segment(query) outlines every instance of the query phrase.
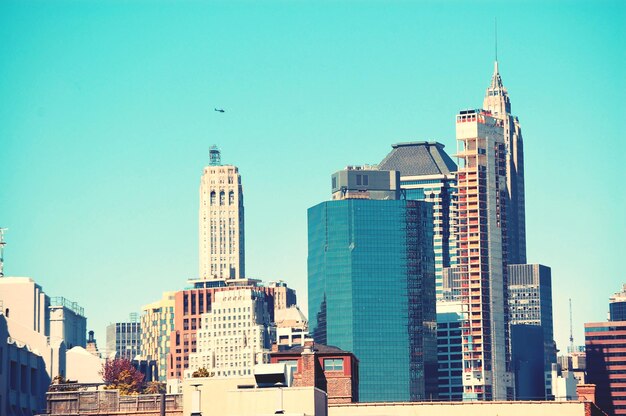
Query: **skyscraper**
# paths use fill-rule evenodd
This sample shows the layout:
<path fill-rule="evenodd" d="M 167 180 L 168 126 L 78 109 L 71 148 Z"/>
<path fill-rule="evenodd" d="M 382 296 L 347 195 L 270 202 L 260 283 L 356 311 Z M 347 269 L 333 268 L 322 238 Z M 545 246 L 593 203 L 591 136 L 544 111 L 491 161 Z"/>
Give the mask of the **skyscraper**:
<path fill-rule="evenodd" d="M 492 116 L 503 121 L 503 136 L 506 153 L 506 159 L 507 203 L 507 231 L 508 249 L 507 256 L 508 264 L 526 264 L 525 202 L 524 193 L 524 171 L 523 142 L 521 128 L 518 117 L 511 115 L 511 105 L 507 90 L 503 85 L 496 59 L 494 66 L 494 71 L 491 82 L 486 92 L 482 108 L 491 112 Z"/>
<path fill-rule="evenodd" d="M 378 166 L 382 170 L 395 170 L 400 172 L 400 187 L 407 200 L 415 200 L 431 202 L 433 206 L 434 249 L 435 263 L 436 295 L 438 300 L 443 299 L 450 300 L 455 297 L 451 290 L 446 290 L 443 283 L 443 270 L 455 264 L 455 237 L 453 227 L 453 221 L 452 208 L 455 196 L 455 187 L 456 181 L 454 173 L 457 169 L 456 164 L 444 150 L 444 145 L 437 142 L 420 141 L 394 144 L 391 151 Z"/>
<path fill-rule="evenodd" d="M 553 336 L 552 290 L 551 281 L 551 268 L 538 264 L 516 264 L 508 266 L 509 278 L 508 297 L 509 303 L 510 325 L 529 325 L 541 327 L 543 334 L 543 371 L 546 375 L 551 373 L 551 364 L 556 363 L 556 347 Z M 549 384 L 545 384 L 548 388 L 545 394 L 551 394 L 549 390 Z M 515 397 L 520 397 L 517 391 Z"/>
<path fill-rule="evenodd" d="M 459 164 L 457 177 L 458 197 L 456 228 L 458 251 L 456 272 L 461 285 L 461 301 L 466 309 L 467 317 L 463 324 L 464 400 L 500 400 L 512 398 L 513 389 L 510 367 L 509 334 L 507 291 L 507 190 L 506 149 L 503 133 L 503 121 L 484 110 L 464 110 L 456 116 L 456 129 Z"/>
<path fill-rule="evenodd" d="M 335 200 L 321 203 L 308 210 L 308 267 L 309 327 L 316 343 L 331 345 L 353 352 L 359 358 L 359 397 L 361 401 L 413 401 L 436 397 L 436 362 L 434 274 L 432 239 L 432 208 L 427 202 L 389 199 L 378 200 L 358 198 Z M 368 169 L 351 169 L 346 176 L 349 185 L 351 175 L 369 175 Z"/>
<path fill-rule="evenodd" d="M 243 192 L 238 168 L 232 165 L 221 165 L 221 152 L 213 145 L 210 150 L 210 164 L 204 168 L 200 186 L 199 235 L 199 274 L 201 279 L 239 279 L 245 277 L 244 232 L 244 215 Z"/>

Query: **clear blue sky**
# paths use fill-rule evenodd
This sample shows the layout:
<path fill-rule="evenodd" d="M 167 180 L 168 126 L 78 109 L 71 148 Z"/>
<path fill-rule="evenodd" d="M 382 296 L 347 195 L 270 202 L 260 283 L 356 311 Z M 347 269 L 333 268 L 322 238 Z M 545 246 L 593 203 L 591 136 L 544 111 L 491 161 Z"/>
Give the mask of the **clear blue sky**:
<path fill-rule="evenodd" d="M 306 311 L 306 208 L 330 197 L 330 173 L 349 164 L 377 163 L 388 153 L 391 143 L 413 140 L 439 140 L 454 154 L 454 116 L 460 109 L 480 107 L 493 69 L 493 20 L 498 17 L 500 70 L 523 128 L 525 143 L 528 258 L 552 267 L 556 339 L 562 349 L 568 340 L 568 298 L 573 298 L 576 342 L 583 343 L 582 322 L 605 320 L 608 298 L 626 279 L 621 261 L 626 254 L 625 143 L 623 129 L 626 113 L 626 3 L 622 1 L 424 2 L 346 2 L 2 1 L 0 11 L 0 225 L 8 227 L 6 256 L 6 274 L 33 277 L 51 295 L 62 295 L 83 305 L 99 342 L 104 348 L 104 326 L 159 298 L 162 291 L 180 289 L 197 271 L 197 211 L 199 178 L 212 143 L 220 145 L 224 162 L 238 165 L 243 176 L 246 214 L 247 276 L 268 280 L 283 279 L 296 288 Z M 214 112 L 213 107 L 224 107 L 224 114 Z"/>

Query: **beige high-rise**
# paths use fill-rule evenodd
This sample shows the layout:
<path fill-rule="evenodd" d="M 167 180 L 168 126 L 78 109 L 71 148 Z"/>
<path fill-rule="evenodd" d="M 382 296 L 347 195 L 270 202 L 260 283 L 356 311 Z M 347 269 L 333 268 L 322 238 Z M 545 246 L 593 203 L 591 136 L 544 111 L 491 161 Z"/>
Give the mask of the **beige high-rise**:
<path fill-rule="evenodd" d="M 245 276 L 244 259 L 244 211 L 242 186 L 238 168 L 232 165 L 221 165 L 220 151 L 213 145 L 210 150 L 210 164 L 204 168 L 200 186 L 199 233 L 199 274 L 201 279 L 239 279 Z"/>

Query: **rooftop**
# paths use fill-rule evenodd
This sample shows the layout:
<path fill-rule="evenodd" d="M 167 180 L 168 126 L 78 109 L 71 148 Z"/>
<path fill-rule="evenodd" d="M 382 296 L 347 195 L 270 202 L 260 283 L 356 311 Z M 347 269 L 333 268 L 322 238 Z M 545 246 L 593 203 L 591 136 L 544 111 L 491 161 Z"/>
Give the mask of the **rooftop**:
<path fill-rule="evenodd" d="M 402 177 L 411 176 L 440 175 L 449 175 L 457 170 L 456 164 L 444 150 L 444 145 L 438 142 L 419 141 L 415 142 L 398 143 L 392 145 L 392 150 L 383 160 L 379 165 L 379 169 L 384 170 L 399 170 Z"/>

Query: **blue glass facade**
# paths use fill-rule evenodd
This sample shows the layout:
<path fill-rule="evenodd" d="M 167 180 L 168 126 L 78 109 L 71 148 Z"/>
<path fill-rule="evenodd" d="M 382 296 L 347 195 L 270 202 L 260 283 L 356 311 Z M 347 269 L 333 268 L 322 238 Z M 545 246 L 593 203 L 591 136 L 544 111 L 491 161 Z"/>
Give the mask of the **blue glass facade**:
<path fill-rule="evenodd" d="M 626 321 L 626 301 L 619 302 L 613 302 L 609 303 L 610 321 Z"/>
<path fill-rule="evenodd" d="M 316 342 L 335 346 L 353 352 L 359 360 L 359 397 L 362 402 L 387 401 L 415 401 L 436 396 L 436 337 L 432 213 L 430 204 L 416 201 L 348 199 L 321 203 L 308 210 L 308 283 L 310 331 Z"/>

